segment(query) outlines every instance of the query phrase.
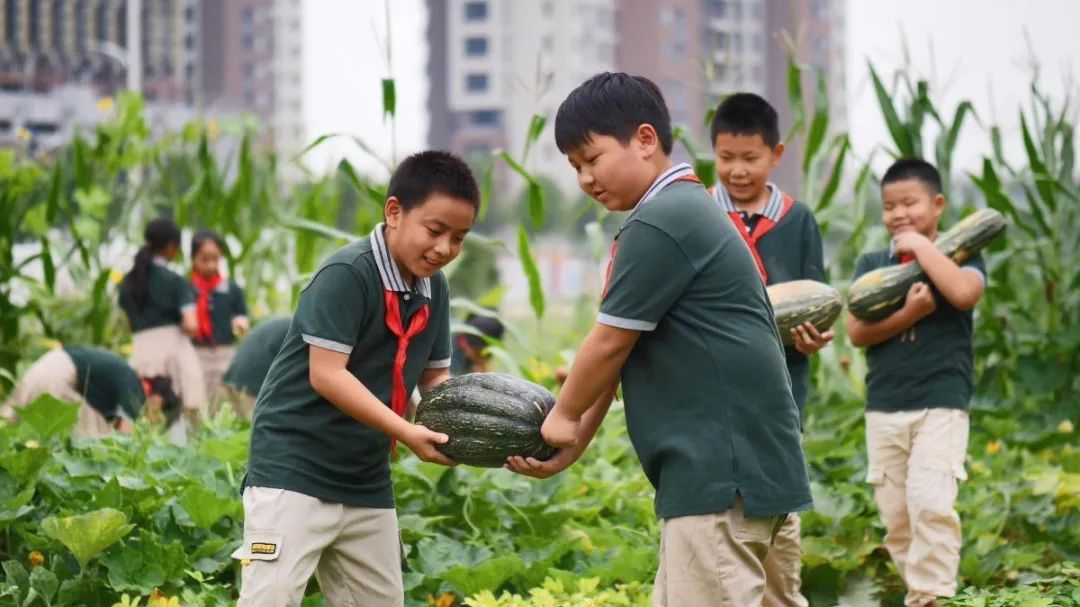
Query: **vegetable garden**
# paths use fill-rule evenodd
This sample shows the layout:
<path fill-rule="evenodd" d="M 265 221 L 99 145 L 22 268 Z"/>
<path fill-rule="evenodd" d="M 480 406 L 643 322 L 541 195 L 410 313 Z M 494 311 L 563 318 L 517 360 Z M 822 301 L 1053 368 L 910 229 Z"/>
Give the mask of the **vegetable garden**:
<path fill-rule="evenodd" d="M 965 103 L 943 108 L 931 99 L 929 85 L 901 73 L 885 79 L 870 71 L 890 137 L 880 155 L 923 155 L 948 174 L 959 135 L 971 131 L 985 137 L 985 159 L 976 173 L 952 172 L 945 228 L 979 208 L 994 208 L 1008 219 L 1007 233 L 986 251 L 989 285 L 975 317 L 977 378 L 968 459 L 969 480 L 961 486 L 959 508 L 964 527 L 961 591 L 950 606 L 1080 606 L 1080 399 L 1080 196 L 1072 107 L 1052 102 L 1033 84 L 1028 107 L 1020 108 L 1024 162 L 1007 158 L 1001 131 Z M 151 136 L 138 97 L 123 96 L 101 107 L 111 118 L 48 157 L 32 157 L 26 149 L 0 150 L 0 397 L 8 392 L 22 369 L 56 342 L 100 344 L 122 354 L 130 336 L 115 305 L 116 283 L 146 218 L 168 212 L 185 228 L 211 227 L 229 238 L 229 269 L 246 288 L 255 318 L 289 310 L 301 285 L 325 253 L 367 231 L 380 219 L 385 185 L 366 178 L 345 159 L 331 172 L 285 186 L 274 177 L 280 160 L 254 148 L 250 125 L 198 122 L 163 136 Z M 204 424 L 187 446 L 175 445 L 144 421 L 131 434 L 91 440 L 70 438 L 76 407 L 44 396 L 22 412 L 19 423 L 0 425 L 0 605 L 227 605 L 235 601 L 239 564 L 229 556 L 241 540 L 240 482 L 244 472 L 249 429 L 226 408 Z M 553 478 L 538 482 L 501 470 L 424 464 L 402 450 L 392 468 L 406 558 L 406 604 L 451 607 L 648 605 L 658 539 L 651 488 L 638 467 L 617 404 L 581 463 Z M 812 388 L 804 439 L 817 508 L 803 517 L 803 585 L 812 605 L 902 605 L 903 586 L 881 544 L 883 532 L 865 476 L 863 417 L 864 358 L 841 337 L 813 360 Z M 475 297 L 454 300 L 460 314 L 497 304 L 503 292 L 476 261 L 502 246 L 517 255 L 529 280 L 532 315 L 509 319 L 506 341 L 492 346 L 499 368 L 555 390 L 554 372 L 585 333 L 596 311 L 596 294 L 566 303 L 546 298 L 530 244 L 542 228 L 582 233 L 598 257 L 617 221 L 584 200 L 569 210 L 549 208 L 541 180 L 527 171 L 528 149 L 478 161 L 486 205 L 464 256 L 449 269 L 451 288 Z M 877 186 L 869 159 L 854 159 L 846 133 L 832 134 L 824 81 L 791 65 L 790 94 L 796 122 L 790 136 L 804 140 L 803 173 L 802 184 L 786 184 L 814 209 L 823 232 L 830 285 L 846 294 L 857 254 L 885 243 Z M 677 137 L 706 183 L 714 180 L 711 156 L 698 124 L 679 127 Z M 497 166 L 523 179 L 526 187 L 519 209 L 491 196 Z M 513 243 L 484 237 L 502 230 L 508 217 L 519 219 Z M 550 135 L 543 118 L 532 119 L 530 141 Z M 817 82 L 820 90 L 804 99 L 802 81 Z M 314 583 L 306 604 L 322 604 Z M 392 81 L 384 110 L 393 114 Z"/>

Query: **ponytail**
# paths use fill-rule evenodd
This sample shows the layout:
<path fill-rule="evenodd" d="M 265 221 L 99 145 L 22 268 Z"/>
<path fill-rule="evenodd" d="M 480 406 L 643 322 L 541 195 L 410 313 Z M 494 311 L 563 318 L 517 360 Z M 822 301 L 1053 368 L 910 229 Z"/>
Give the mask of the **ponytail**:
<path fill-rule="evenodd" d="M 159 253 L 172 244 L 179 246 L 180 242 L 180 230 L 176 223 L 166 218 L 160 218 L 152 221 L 148 224 L 144 232 L 145 245 L 140 248 L 135 257 L 133 266 L 126 277 L 126 285 L 133 300 L 139 309 L 143 309 L 148 299 L 149 276 L 155 254 Z"/>

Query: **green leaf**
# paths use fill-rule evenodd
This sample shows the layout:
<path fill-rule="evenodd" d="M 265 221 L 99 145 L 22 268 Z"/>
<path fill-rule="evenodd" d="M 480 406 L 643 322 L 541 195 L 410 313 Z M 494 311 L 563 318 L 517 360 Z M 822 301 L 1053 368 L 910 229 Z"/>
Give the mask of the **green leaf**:
<path fill-rule="evenodd" d="M 529 284 L 529 300 L 535 315 L 538 319 L 543 317 L 545 305 L 545 296 L 543 291 L 541 277 L 532 255 L 528 236 L 523 225 L 518 227 L 518 253 Z"/>
<path fill-rule="evenodd" d="M 839 136 L 840 144 L 833 167 L 825 186 L 815 208 L 815 213 L 819 213 L 829 208 L 838 190 L 842 176 L 846 155 L 850 147 L 850 141 L 847 134 Z"/>
<path fill-rule="evenodd" d="M 49 292 L 55 294 L 56 269 L 49 244 L 48 238 L 43 234 L 39 240 L 41 247 L 40 259 L 41 259 L 44 282 Z"/>
<path fill-rule="evenodd" d="M 85 569 L 90 560 L 96 557 L 107 548 L 128 534 L 134 528 L 134 524 L 127 524 L 127 517 L 121 512 L 111 508 L 105 508 L 85 514 L 66 517 L 50 516 L 42 521 L 41 526 L 46 535 L 60 542 L 72 552 L 82 568 Z"/>
<path fill-rule="evenodd" d="M 531 173 L 530 173 L 507 152 L 504 150 L 498 152 L 498 156 L 503 159 L 509 167 L 526 181 L 528 192 L 528 207 L 530 219 L 534 229 L 540 229 L 544 221 L 544 193 L 540 184 Z"/>
<path fill-rule="evenodd" d="M 31 588 L 37 592 L 38 596 L 42 598 L 47 606 L 52 604 L 53 597 L 55 596 L 59 588 L 59 581 L 54 573 L 44 567 L 36 567 L 30 574 L 29 584 Z"/>
<path fill-rule="evenodd" d="M 520 556 L 511 554 L 490 559 L 476 565 L 457 565 L 443 572 L 439 577 L 447 581 L 462 594 L 467 596 L 485 590 L 498 588 L 510 578 L 525 571 L 526 567 Z"/>
<path fill-rule="evenodd" d="M 868 64 L 876 96 L 889 133 L 897 147 L 898 155 L 902 157 L 914 155 L 914 145 L 909 132 L 899 117 L 893 104 L 891 95 L 885 88 L 872 65 Z"/>
<path fill-rule="evenodd" d="M 1044 202 L 1050 213 L 1055 213 L 1057 209 L 1057 203 L 1052 186 L 1047 182 L 1053 179 L 1049 174 L 1046 166 L 1040 156 L 1030 133 L 1025 116 L 1021 113 L 1020 120 L 1024 144 L 1030 166 L 1041 201 Z M 1034 197 L 1031 202 L 1035 202 Z"/>
<path fill-rule="evenodd" d="M 43 442 L 53 438 L 64 438 L 68 437 L 78 420 L 80 403 L 65 403 L 50 394 L 42 394 L 29 405 L 18 409 L 19 419 L 30 426 L 38 439 Z"/>
<path fill-rule="evenodd" d="M 822 146 L 828 129 L 829 117 L 829 107 L 826 78 L 823 71 L 817 70 L 817 88 L 815 96 L 814 111 L 807 137 L 806 149 L 804 153 L 803 164 L 803 173 L 809 173 L 811 165 Z"/>
<path fill-rule="evenodd" d="M 546 125 L 547 119 L 539 115 L 533 114 L 531 117 L 523 152 L 522 156 L 523 160 L 527 158 L 533 146 L 542 133 Z"/>
<path fill-rule="evenodd" d="M 145 595 L 151 594 L 155 588 L 159 588 L 168 584 L 178 584 L 185 576 L 185 570 L 190 569 L 191 561 L 180 541 L 165 542 L 163 538 L 145 530 L 140 530 L 138 535 L 126 540 L 119 546 L 102 556 L 101 562 L 108 571 L 109 584 L 114 591 L 125 592 L 130 591 Z"/>
<path fill-rule="evenodd" d="M 492 193 L 494 189 L 494 162 L 488 162 L 483 172 L 483 177 L 481 183 L 481 204 L 478 213 L 477 220 L 481 221 L 486 217 L 491 205 Z"/>
<path fill-rule="evenodd" d="M 802 73 L 793 56 L 788 55 L 787 86 L 789 101 L 789 106 L 792 113 L 792 127 L 786 140 L 790 140 L 797 133 L 802 131 L 805 127 L 805 104 L 802 87 Z"/>
<path fill-rule="evenodd" d="M 391 78 L 381 80 L 383 114 L 384 122 L 387 117 L 394 117 L 396 113 L 396 93 L 395 80 Z"/>
<path fill-rule="evenodd" d="M 42 467 L 48 462 L 51 456 L 48 449 L 38 447 L 21 449 L 4 455 L 0 462 L 0 466 L 7 470 L 11 477 L 23 485 L 32 485 Z"/>
<path fill-rule="evenodd" d="M 222 517 L 236 510 L 236 500 L 222 498 L 200 485 L 191 485 L 180 495 L 179 504 L 188 514 L 197 527 L 209 529 Z"/>
<path fill-rule="evenodd" d="M 8 584 L 12 584 L 19 588 L 27 588 L 31 585 L 29 575 L 24 566 L 17 561 L 10 560 L 3 562 L 2 567 L 5 574 L 5 580 Z"/>

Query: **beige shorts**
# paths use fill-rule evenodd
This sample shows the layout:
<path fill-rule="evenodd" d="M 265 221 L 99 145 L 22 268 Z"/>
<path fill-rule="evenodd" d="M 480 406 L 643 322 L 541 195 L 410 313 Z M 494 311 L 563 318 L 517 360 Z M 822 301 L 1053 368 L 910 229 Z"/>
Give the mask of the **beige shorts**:
<path fill-rule="evenodd" d="M 291 607 L 300 605 L 308 582 L 314 573 L 328 605 L 334 607 L 401 607 L 404 603 L 402 575 L 402 551 L 395 510 L 353 507 L 323 501 L 300 493 L 274 488 L 246 487 L 243 496 L 245 518 L 243 545 L 232 555 L 242 563 L 239 605 L 251 607 Z"/>
<path fill-rule="evenodd" d="M 85 400 L 77 388 L 77 371 L 71 358 L 61 347 L 50 351 L 32 364 L 19 380 L 9 401 L 10 409 L 5 411 L 5 417 L 17 416 L 19 408 L 30 404 L 42 394 L 49 394 L 62 401 L 80 404 L 79 417 L 72 435 L 79 437 L 101 437 L 111 433 L 114 429 L 105 418 Z"/>

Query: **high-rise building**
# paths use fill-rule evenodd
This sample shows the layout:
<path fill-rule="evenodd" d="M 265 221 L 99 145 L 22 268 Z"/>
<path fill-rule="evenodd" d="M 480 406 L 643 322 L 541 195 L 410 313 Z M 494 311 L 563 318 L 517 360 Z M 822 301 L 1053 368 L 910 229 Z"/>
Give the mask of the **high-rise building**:
<path fill-rule="evenodd" d="M 46 145 L 55 145 L 67 138 L 76 124 L 92 122 L 104 115 L 94 110 L 94 99 L 113 95 L 128 85 L 128 68 L 134 57 L 129 53 L 128 8 L 133 4 L 140 6 L 138 63 L 143 67 L 137 84 L 157 125 L 175 125 L 201 112 L 216 115 L 250 111 L 264 124 L 259 141 L 289 156 L 303 147 L 301 67 L 301 0 L 123 0 L 0 0 L 0 145 L 14 141 L 14 134 L 24 129 Z"/>
<path fill-rule="evenodd" d="M 429 145 L 468 156 L 487 156 L 493 149 L 504 148 L 519 158 L 525 145 L 531 118 L 535 113 L 553 122 L 558 105 L 573 88 L 596 73 L 615 69 L 615 17 L 617 0 L 428 0 L 429 19 L 428 38 L 430 49 L 428 72 L 430 84 L 428 107 L 430 114 Z M 535 145 L 526 162 L 529 169 L 554 179 L 565 192 L 576 190 L 576 177 L 556 148 L 549 128 Z"/>
<path fill-rule="evenodd" d="M 305 143 L 301 71 L 302 51 L 302 28 L 300 0 L 210 1 L 202 2 L 201 31 L 203 37 L 202 88 L 204 105 L 207 111 L 228 113 L 249 112 L 258 117 L 263 127 L 260 133 L 261 143 L 273 146 L 280 156 L 290 156 L 300 151 Z"/>
<path fill-rule="evenodd" d="M 842 0 L 631 0 L 620 0 L 618 15 L 618 69 L 652 78 L 663 90 L 675 123 L 686 125 L 700 142 L 708 139 L 703 117 L 723 96 L 740 90 L 761 94 L 777 108 L 783 133 L 793 127 L 787 85 L 789 56 L 799 64 L 820 69 L 826 76 L 834 131 L 846 127 L 846 95 L 844 61 L 845 12 Z M 774 178 L 785 187 L 795 190 L 798 184 L 800 162 L 791 159 L 781 165 Z M 809 73 L 802 82 L 805 97 L 812 99 L 817 84 Z M 793 159 L 802 157 L 801 142 L 793 141 L 787 153 Z"/>

